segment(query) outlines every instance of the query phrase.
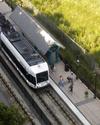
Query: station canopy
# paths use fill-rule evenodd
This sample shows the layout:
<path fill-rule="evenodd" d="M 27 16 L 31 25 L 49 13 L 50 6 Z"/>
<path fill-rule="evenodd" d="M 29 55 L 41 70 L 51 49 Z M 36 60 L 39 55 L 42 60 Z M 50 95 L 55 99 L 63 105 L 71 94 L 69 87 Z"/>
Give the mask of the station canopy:
<path fill-rule="evenodd" d="M 25 35 L 39 50 L 44 56 L 50 48 L 54 45 L 56 45 L 63 48 L 65 47 L 52 35 L 38 22 L 35 18 L 31 16 L 21 8 L 22 7 L 17 6 L 10 16 L 10 17 L 17 25 L 22 31 Z"/>

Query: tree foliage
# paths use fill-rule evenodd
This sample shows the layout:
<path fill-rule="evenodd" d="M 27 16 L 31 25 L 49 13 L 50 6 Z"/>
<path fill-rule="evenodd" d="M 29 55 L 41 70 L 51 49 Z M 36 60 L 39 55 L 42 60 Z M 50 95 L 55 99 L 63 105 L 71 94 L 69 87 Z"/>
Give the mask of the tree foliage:
<path fill-rule="evenodd" d="M 25 120 L 25 119 L 22 115 L 18 110 L 18 109 L 13 106 L 9 107 L 8 107 L 2 103 L 0 103 L 0 125 L 23 125 L 23 124 Z"/>

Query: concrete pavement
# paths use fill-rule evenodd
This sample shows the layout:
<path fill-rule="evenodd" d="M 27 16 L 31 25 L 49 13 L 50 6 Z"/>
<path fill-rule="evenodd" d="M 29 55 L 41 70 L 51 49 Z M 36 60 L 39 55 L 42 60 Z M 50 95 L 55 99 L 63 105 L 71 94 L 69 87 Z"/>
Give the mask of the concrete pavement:
<path fill-rule="evenodd" d="M 0 12 L 2 12 L 2 14 L 6 14 L 10 12 L 11 12 L 11 8 L 4 2 L 0 1 Z"/>

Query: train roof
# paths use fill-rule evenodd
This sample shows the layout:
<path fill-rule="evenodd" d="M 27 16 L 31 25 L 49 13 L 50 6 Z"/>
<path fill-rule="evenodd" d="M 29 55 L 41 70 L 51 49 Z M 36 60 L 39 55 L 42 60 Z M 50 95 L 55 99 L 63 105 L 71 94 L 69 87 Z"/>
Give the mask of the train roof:
<path fill-rule="evenodd" d="M 5 23 L 4 21 L 1 27 L 3 34 L 7 37 L 10 42 L 22 56 L 30 66 L 38 64 L 41 62 L 44 62 L 44 60 L 34 48 L 32 44 L 28 41 L 26 39 L 24 36 L 16 31 L 15 30 L 11 24 L 10 24 L 8 20 L 7 19 Z"/>
<path fill-rule="evenodd" d="M 14 42 L 13 43 L 14 46 L 20 53 L 26 61 L 28 64 L 32 66 L 33 65 L 40 64 L 38 63 L 45 61 L 43 59 L 39 54 L 39 52 L 38 54 L 36 50 L 35 52 L 35 50 L 31 44 L 25 39 L 22 38 L 21 40 Z"/>

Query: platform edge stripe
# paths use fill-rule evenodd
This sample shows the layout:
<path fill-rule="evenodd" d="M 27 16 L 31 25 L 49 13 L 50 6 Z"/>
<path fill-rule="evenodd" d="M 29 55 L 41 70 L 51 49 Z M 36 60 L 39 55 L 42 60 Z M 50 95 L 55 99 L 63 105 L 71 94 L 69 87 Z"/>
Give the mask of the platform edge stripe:
<path fill-rule="evenodd" d="M 72 111 L 73 113 L 74 111 L 74 113 L 78 118 L 84 125 L 91 125 L 91 123 L 89 123 L 89 122 L 84 116 L 75 106 L 70 100 L 59 88 L 55 83 L 54 85 L 54 81 L 50 78 L 50 84 L 53 88 L 56 92 L 57 90 L 57 92 L 59 95 L 64 101 Z"/>

